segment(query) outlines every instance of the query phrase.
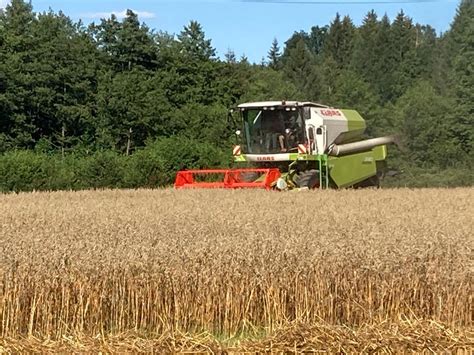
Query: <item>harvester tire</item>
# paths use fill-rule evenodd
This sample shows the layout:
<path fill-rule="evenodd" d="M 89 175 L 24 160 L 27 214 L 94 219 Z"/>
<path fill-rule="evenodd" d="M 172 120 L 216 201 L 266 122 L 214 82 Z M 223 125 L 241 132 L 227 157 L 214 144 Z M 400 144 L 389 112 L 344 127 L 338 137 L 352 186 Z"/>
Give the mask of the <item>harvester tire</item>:
<path fill-rule="evenodd" d="M 311 189 L 318 188 L 320 183 L 319 178 L 319 172 L 316 170 L 308 170 L 302 172 L 298 174 L 298 179 L 297 177 L 296 183 L 299 188 L 306 188 Z"/>

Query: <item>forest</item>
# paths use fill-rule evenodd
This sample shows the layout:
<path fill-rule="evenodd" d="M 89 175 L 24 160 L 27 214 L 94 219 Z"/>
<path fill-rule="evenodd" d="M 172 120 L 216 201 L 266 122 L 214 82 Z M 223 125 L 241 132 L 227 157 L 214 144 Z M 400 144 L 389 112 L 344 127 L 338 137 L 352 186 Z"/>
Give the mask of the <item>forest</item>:
<path fill-rule="evenodd" d="M 4 10 L 0 10 L 0 191 L 75 189 L 109 187 L 153 187 L 170 185 L 178 169 L 224 166 L 231 164 L 231 147 L 234 133 L 227 121 L 228 110 L 242 102 L 262 100 L 302 100 L 358 110 L 368 123 L 367 137 L 391 134 L 399 135 L 402 141 L 401 148 L 389 147 L 389 168 L 396 173 L 385 181 L 385 186 L 458 186 L 474 184 L 474 21 L 474 1 L 461 0 L 449 30 L 442 34 L 429 25 L 416 23 L 402 10 L 394 19 L 369 11 L 360 26 L 356 26 L 348 14 L 336 14 L 330 24 L 296 32 L 283 43 L 269 43 L 268 56 L 259 63 L 252 63 L 244 56 L 238 58 L 231 49 L 220 58 L 200 23 L 191 21 L 177 34 L 151 29 L 130 9 L 122 20 L 113 16 L 88 25 L 73 21 L 63 12 L 34 12 L 31 1 L 13 0 Z"/>

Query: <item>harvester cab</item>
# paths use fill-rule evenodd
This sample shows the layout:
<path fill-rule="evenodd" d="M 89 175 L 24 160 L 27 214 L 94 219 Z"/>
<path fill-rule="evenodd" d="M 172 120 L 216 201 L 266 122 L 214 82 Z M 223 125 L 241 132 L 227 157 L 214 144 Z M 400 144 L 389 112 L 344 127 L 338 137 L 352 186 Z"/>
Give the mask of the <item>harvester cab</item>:
<path fill-rule="evenodd" d="M 295 107 L 272 107 L 268 109 L 262 108 L 251 108 L 241 108 L 243 131 L 239 131 L 244 143 L 241 147 L 246 154 L 258 154 L 262 155 L 286 153 L 298 150 L 298 144 L 304 144 L 305 140 L 305 135 L 304 122 L 300 113 Z"/>
<path fill-rule="evenodd" d="M 200 187 L 209 188 L 213 187 L 234 188 L 260 188 L 273 189 L 347 187 L 377 185 L 383 170 L 387 152 L 386 145 L 394 142 L 394 137 L 386 137 L 362 140 L 366 125 L 362 117 L 355 110 L 338 109 L 311 102 L 283 101 L 269 101 L 246 103 L 239 105 L 235 113 L 238 114 L 236 134 L 236 144 L 233 148 L 234 163 L 246 166 L 235 169 L 188 170 L 178 172 L 175 184 L 176 188 Z M 220 176 L 220 181 L 209 181 L 210 176 Z"/>

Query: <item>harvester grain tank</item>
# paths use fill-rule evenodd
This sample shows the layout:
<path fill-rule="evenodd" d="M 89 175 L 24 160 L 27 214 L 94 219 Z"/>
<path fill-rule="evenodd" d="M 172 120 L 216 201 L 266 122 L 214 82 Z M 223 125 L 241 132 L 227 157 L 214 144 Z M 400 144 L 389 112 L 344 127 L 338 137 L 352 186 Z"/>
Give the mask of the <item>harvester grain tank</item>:
<path fill-rule="evenodd" d="M 239 105 L 233 114 L 238 114 L 236 134 L 237 142 L 233 149 L 235 163 L 247 166 L 247 168 L 211 170 L 191 170 L 178 172 L 175 184 L 176 188 L 197 187 L 210 187 L 241 188 L 245 187 L 289 189 L 294 188 L 338 188 L 377 185 L 385 167 L 387 152 L 387 145 L 395 142 L 395 137 L 389 136 L 370 139 L 362 139 L 367 124 L 357 111 L 346 109 L 339 109 L 311 102 L 283 101 L 269 101 L 246 103 Z M 198 177 L 209 174 L 223 176 L 223 181 L 215 182 L 199 182 Z"/>

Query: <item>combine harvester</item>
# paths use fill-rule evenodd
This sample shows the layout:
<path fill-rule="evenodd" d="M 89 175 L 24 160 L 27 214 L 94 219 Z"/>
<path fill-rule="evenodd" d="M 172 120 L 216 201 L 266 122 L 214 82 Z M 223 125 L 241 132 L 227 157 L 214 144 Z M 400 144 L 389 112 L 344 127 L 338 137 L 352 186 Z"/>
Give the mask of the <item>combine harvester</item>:
<path fill-rule="evenodd" d="M 175 188 L 259 188 L 285 190 L 296 188 L 314 189 L 331 187 L 335 188 L 379 186 L 379 180 L 383 175 L 387 153 L 386 144 L 395 143 L 395 137 L 391 136 L 362 140 L 366 125 L 364 119 L 354 110 L 338 109 L 311 102 L 279 101 L 246 103 L 238 106 L 239 122 L 236 126 L 237 145 L 233 148 L 234 162 L 253 168 L 194 170 L 186 170 L 178 172 L 175 183 Z M 221 181 L 212 181 L 216 176 Z"/>

